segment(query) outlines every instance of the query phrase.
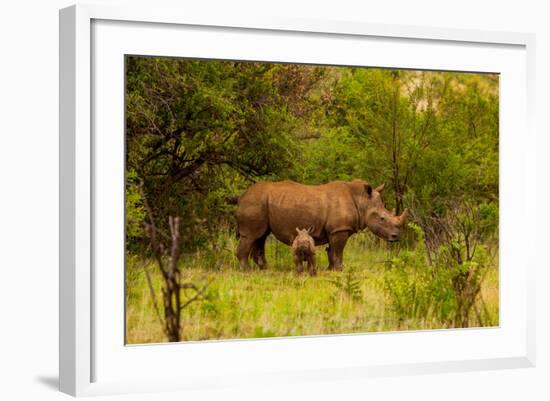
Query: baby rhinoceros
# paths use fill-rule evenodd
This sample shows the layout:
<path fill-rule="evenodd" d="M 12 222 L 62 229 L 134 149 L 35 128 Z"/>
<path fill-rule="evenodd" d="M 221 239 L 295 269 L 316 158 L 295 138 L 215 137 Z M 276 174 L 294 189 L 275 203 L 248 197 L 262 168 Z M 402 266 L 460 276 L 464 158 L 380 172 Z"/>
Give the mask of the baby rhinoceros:
<path fill-rule="evenodd" d="M 314 240 L 310 234 L 312 230 L 311 228 L 307 229 L 302 229 L 296 228 L 297 234 L 292 243 L 292 251 L 297 273 L 302 273 L 304 269 L 304 262 L 308 262 L 308 270 L 310 275 L 312 276 L 316 275 L 315 256 L 315 244 Z"/>

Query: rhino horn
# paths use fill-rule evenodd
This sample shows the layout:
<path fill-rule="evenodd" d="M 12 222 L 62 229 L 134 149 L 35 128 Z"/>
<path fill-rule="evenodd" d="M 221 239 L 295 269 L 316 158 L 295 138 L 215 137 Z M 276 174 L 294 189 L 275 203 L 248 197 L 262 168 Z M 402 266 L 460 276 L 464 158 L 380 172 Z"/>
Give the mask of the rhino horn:
<path fill-rule="evenodd" d="M 398 217 L 399 225 L 402 226 L 406 223 L 408 213 L 408 209 L 405 209 L 402 214 Z"/>

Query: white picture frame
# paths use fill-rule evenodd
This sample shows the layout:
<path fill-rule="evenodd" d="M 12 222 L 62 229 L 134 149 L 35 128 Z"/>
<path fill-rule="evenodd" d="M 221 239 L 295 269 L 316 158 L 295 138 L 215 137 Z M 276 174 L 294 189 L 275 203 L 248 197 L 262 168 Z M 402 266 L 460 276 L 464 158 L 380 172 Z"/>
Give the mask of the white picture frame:
<path fill-rule="evenodd" d="M 439 372 L 528 367 L 535 365 L 534 252 L 528 251 L 533 245 L 514 236 L 513 229 L 524 219 L 529 222 L 528 230 L 535 233 L 534 202 L 511 185 L 535 187 L 535 135 L 532 127 L 534 107 L 534 34 L 491 32 L 404 26 L 376 25 L 360 22 L 300 20 L 289 18 L 251 18 L 236 20 L 210 16 L 186 15 L 185 11 L 150 8 L 114 8 L 107 6 L 79 5 L 60 10 L 60 383 L 60 390 L 74 396 L 127 392 L 207 388 L 255 383 L 277 383 Z M 108 98 L 100 85 L 119 88 L 122 72 L 120 54 L 138 54 L 208 56 L 219 38 L 226 43 L 212 58 L 248 59 L 284 61 L 336 63 L 364 65 L 365 60 L 352 58 L 349 47 L 342 56 L 336 55 L 339 48 L 346 48 L 348 42 L 372 47 L 373 54 L 380 54 L 376 66 L 436 69 L 463 69 L 468 62 L 467 70 L 506 73 L 501 88 L 501 192 L 503 212 L 513 207 L 522 208 L 516 217 L 501 213 L 501 263 L 501 303 L 503 316 L 499 328 L 354 335 L 261 340 L 230 341 L 126 347 L 118 323 L 122 306 L 113 291 L 122 290 L 119 271 L 112 280 L 99 272 L 108 262 L 121 267 L 121 242 L 118 250 L 105 251 L 98 233 L 109 235 L 104 224 L 122 216 L 119 152 L 123 136 L 120 101 L 123 93 Z M 379 46 L 383 40 L 384 47 L 407 45 L 419 52 L 426 51 L 426 60 L 436 46 L 441 57 L 437 62 L 421 60 L 406 66 L 407 51 L 389 53 Z M 201 49 L 188 48 L 174 55 L 174 40 L 161 47 L 159 38 L 188 34 L 197 34 Z M 168 374 L 171 367 L 159 368 L 158 361 L 169 361 L 177 354 L 185 357 L 191 367 L 178 374 Z M 304 52 L 296 43 L 326 46 L 334 52 L 329 55 Z M 268 51 L 253 46 L 253 35 L 260 35 L 271 44 Z M 140 364 L 154 366 L 157 372 L 144 371 L 142 378 L 131 368 Z M 105 129 L 113 132 L 111 139 L 94 137 L 94 132 Z M 468 60 L 459 65 L 452 59 L 462 52 Z M 454 354 L 436 351 L 450 344 L 455 346 Z M 105 214 L 105 202 L 112 203 L 114 215 Z M 279 46 L 289 52 L 284 58 L 274 53 Z M 338 353 L 345 349 L 358 351 L 341 358 Z M 112 316 L 104 312 L 107 304 L 115 305 Z M 122 238 L 115 233 L 108 240 L 115 243 Z M 495 49 L 491 61 L 485 54 L 488 49 Z M 116 171 L 109 180 L 104 178 L 107 171 Z M 217 358 L 216 367 L 198 361 L 210 362 Z M 324 350 L 323 360 L 317 359 L 320 349 Z M 467 350 L 463 344 L 479 344 Z M 399 356 L 389 355 L 390 346 Z M 96 295 L 99 287 L 102 294 L 101 301 Z M 338 47 L 329 43 L 334 40 L 340 41 Z M 405 351 L 411 347 L 417 349 L 416 353 Z M 436 350 L 421 349 L 431 345 Z M 520 252 L 527 256 L 517 259 Z"/>

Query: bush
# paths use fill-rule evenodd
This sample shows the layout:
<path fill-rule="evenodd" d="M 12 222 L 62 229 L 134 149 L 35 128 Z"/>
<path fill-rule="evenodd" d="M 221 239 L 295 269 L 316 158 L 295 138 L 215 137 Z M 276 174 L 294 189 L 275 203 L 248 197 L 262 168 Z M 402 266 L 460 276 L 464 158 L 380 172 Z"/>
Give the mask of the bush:
<path fill-rule="evenodd" d="M 424 234 L 418 225 L 409 224 L 416 234 L 418 246 L 413 251 L 404 250 L 386 262 L 384 278 L 384 289 L 390 305 L 400 324 L 403 325 L 408 320 L 415 320 L 422 319 L 426 321 L 434 320 L 443 327 L 469 327 L 473 322 L 471 316 L 472 308 L 476 311 L 477 323 L 482 326 L 486 324 L 488 320 L 492 320 L 487 312 L 483 317 L 476 306 L 476 302 L 483 306 L 483 300 L 479 298 L 479 294 L 482 282 L 488 270 L 492 266 L 490 255 L 486 245 L 476 244 L 476 252 L 468 258 L 464 259 L 456 255 L 462 255 L 466 252 L 464 243 L 456 240 L 450 240 L 439 247 L 430 265 L 424 243 Z"/>
<path fill-rule="evenodd" d="M 363 294 L 361 288 L 361 281 L 356 272 L 354 267 L 350 265 L 345 268 L 343 273 L 329 280 L 330 284 L 331 282 L 337 290 L 337 292 L 333 298 L 335 298 L 336 294 L 342 292 L 353 301 L 359 302 L 363 299 Z"/>
<path fill-rule="evenodd" d="M 384 276 L 384 288 L 390 304 L 400 323 L 413 319 L 436 319 L 439 323 L 447 322 L 455 309 L 452 291 L 451 279 L 445 270 L 440 271 L 436 267 L 428 265 L 424 244 L 424 236 L 422 230 L 414 224 L 409 224 L 417 236 L 417 247 L 413 250 L 404 250 L 386 262 L 386 270 Z"/>

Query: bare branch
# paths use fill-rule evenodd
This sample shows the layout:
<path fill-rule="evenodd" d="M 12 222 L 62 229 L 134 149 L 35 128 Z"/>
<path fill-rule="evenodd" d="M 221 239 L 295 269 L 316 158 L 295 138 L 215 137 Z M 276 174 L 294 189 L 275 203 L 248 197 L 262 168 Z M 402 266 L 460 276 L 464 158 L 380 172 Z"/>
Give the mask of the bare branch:
<path fill-rule="evenodd" d="M 204 285 L 199 289 L 198 290 L 196 286 L 189 287 L 187 288 L 192 288 L 196 290 L 196 291 L 195 295 L 188 299 L 184 304 L 180 306 L 180 310 L 184 309 L 190 305 L 192 303 L 199 300 L 203 299 L 202 295 L 204 294 L 204 293 L 208 288 L 211 282 L 210 280 L 209 282 Z"/>

